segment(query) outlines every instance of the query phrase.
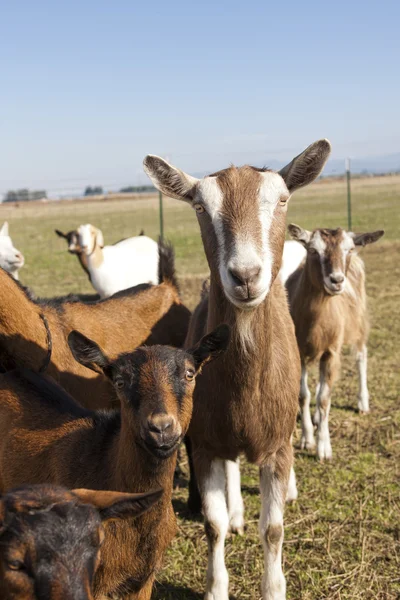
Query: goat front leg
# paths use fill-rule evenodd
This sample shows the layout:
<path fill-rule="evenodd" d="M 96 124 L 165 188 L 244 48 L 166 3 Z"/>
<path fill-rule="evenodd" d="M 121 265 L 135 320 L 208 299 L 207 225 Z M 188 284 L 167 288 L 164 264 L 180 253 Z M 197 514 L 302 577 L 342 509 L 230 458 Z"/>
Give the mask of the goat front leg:
<path fill-rule="evenodd" d="M 334 351 L 327 351 L 322 356 L 320 360 L 320 376 L 317 399 L 317 417 L 315 420 L 317 424 L 317 457 L 322 461 L 326 459 L 330 460 L 332 457 L 332 451 L 330 439 L 329 424 L 329 416 L 331 401 L 331 392 L 333 384 L 337 376 L 340 365 L 340 356 L 338 352 Z"/>
<path fill-rule="evenodd" d="M 369 411 L 369 394 L 367 384 L 367 347 L 364 343 L 361 348 L 357 353 L 357 364 L 359 379 L 358 409 L 361 414 L 368 413 Z"/>
<path fill-rule="evenodd" d="M 235 461 L 225 461 L 226 486 L 227 494 L 227 500 L 229 520 L 229 530 L 233 533 L 237 533 L 242 536 L 244 532 L 244 505 L 241 490 L 240 461 L 239 458 Z"/>
<path fill-rule="evenodd" d="M 196 456 L 195 461 L 196 472 L 198 479 L 199 487 L 202 498 L 203 510 L 205 522 L 205 529 L 208 545 L 208 564 L 205 600 L 229 600 L 228 589 L 229 582 L 228 573 L 225 565 L 224 546 L 229 524 L 229 518 L 225 492 L 226 486 L 226 471 L 225 461 L 217 458 L 210 460 Z"/>
<path fill-rule="evenodd" d="M 286 583 L 282 568 L 282 547 L 284 534 L 283 523 L 283 513 L 293 459 L 292 446 L 288 445 L 276 455 L 274 462 L 260 468 L 261 513 L 259 523 L 259 531 L 264 550 L 264 574 L 262 582 L 262 600 L 286 600 Z"/>
<path fill-rule="evenodd" d="M 313 450 L 315 447 L 314 428 L 311 417 L 310 410 L 310 403 L 311 395 L 308 386 L 308 377 L 306 367 L 304 362 L 302 362 L 301 369 L 301 379 L 299 401 L 300 401 L 301 419 L 302 434 L 301 441 L 301 449 Z"/>

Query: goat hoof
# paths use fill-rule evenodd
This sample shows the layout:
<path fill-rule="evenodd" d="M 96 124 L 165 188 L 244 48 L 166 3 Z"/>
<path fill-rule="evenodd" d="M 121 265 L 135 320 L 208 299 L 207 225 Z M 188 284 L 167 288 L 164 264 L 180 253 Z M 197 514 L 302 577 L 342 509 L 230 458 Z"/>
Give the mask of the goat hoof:
<path fill-rule="evenodd" d="M 314 439 L 307 439 L 304 437 L 302 437 L 301 440 L 301 449 L 304 450 L 313 451 L 315 448 L 316 444 Z"/>
<path fill-rule="evenodd" d="M 242 515 L 240 514 L 236 514 L 238 515 L 234 515 L 230 518 L 229 527 L 229 531 L 234 534 L 243 535 L 244 535 L 244 519 Z"/>

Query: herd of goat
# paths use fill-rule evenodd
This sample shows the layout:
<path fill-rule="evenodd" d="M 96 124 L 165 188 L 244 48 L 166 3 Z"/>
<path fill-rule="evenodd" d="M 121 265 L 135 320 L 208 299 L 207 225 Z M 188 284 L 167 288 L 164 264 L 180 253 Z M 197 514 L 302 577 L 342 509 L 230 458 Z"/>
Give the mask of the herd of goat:
<path fill-rule="evenodd" d="M 0 231 L 0 596 L 1 600 L 148 600 L 165 552 L 177 530 L 172 504 L 173 482 L 179 444 L 185 440 L 190 465 L 189 508 L 203 512 L 208 548 L 205 600 L 228 600 L 228 574 L 223 553 L 227 532 L 244 533 L 244 510 L 240 484 L 240 454 L 260 468 L 261 509 L 259 525 L 265 568 L 261 586 L 263 600 L 285 600 L 287 591 L 282 566 L 284 503 L 297 498 L 292 441 L 300 401 L 302 448 L 315 449 L 319 460 L 332 458 L 328 421 L 332 387 L 338 375 L 343 343 L 356 347 L 359 382 L 358 411 L 369 412 L 367 380 L 367 317 L 364 267 L 356 248 L 377 241 L 384 231 L 357 234 L 339 229 L 306 230 L 292 223 L 288 229 L 293 241 L 285 242 L 287 204 L 293 191 L 317 179 L 331 151 L 328 140 L 318 140 L 278 172 L 250 167 L 232 167 L 197 180 L 157 156 L 146 156 L 143 167 L 157 189 L 169 197 L 188 202 L 196 212 L 211 276 L 203 286 L 199 303 L 192 315 L 181 301 L 171 246 L 160 239 L 158 244 L 143 234 L 105 247 L 102 232 L 88 223 L 69 233 L 55 232 L 68 241 L 68 252 L 76 254 L 98 295 L 40 299 L 16 280 L 24 259 L 11 241 L 6 223 Z M 315 416 L 311 418 L 306 366 L 318 360 L 320 369 Z"/>

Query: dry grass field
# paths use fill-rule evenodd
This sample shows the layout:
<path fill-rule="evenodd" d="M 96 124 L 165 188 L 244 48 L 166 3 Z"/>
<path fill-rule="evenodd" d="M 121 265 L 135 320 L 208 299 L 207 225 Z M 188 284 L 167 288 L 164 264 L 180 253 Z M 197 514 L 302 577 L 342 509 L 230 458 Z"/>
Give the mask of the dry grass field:
<path fill-rule="evenodd" d="M 349 349 L 344 356 L 341 378 L 334 391 L 331 424 L 334 458 L 331 464 L 319 464 L 314 457 L 298 449 L 299 431 L 295 440 L 299 500 L 287 508 L 285 522 L 284 567 L 288 584 L 288 598 L 295 600 L 394 600 L 400 598 L 400 348 L 400 176 L 359 179 L 353 181 L 353 230 L 362 231 L 385 228 L 386 234 L 383 240 L 363 251 L 367 274 L 367 287 L 372 326 L 369 344 L 369 385 L 372 411 L 367 417 L 356 414 L 357 383 L 354 359 Z M 0 221 L 8 219 L 14 244 L 26 255 L 26 265 L 20 272 L 21 281 L 43 296 L 90 291 L 90 286 L 75 257 L 67 255 L 65 242 L 54 235 L 53 228 L 68 230 L 82 223 L 91 222 L 102 229 L 107 243 L 139 232 L 141 228 L 154 238 L 158 233 L 158 198 L 150 197 L 137 200 L 127 199 L 111 201 L 70 202 L 13 206 L 0 205 Z M 201 521 L 192 521 L 186 511 L 187 483 L 185 477 L 173 500 L 179 519 L 179 531 L 166 557 L 164 568 L 159 574 L 155 597 L 159 600 L 186 600 L 203 598 L 206 562 L 206 544 Z M 247 531 L 244 537 L 229 537 L 226 546 L 227 565 L 231 576 L 231 597 L 238 599 L 258 599 L 263 564 L 257 529 L 259 502 L 256 468 L 243 464 L 243 488 L 246 510 Z M 197 301 L 201 282 L 207 270 L 195 216 L 186 204 L 165 200 L 165 235 L 175 244 L 178 270 L 185 300 L 192 309 Z M 346 193 L 344 181 L 321 181 L 296 194 L 291 201 L 288 219 L 308 228 L 319 226 L 346 226 Z M 315 390 L 315 372 L 312 384 Z"/>

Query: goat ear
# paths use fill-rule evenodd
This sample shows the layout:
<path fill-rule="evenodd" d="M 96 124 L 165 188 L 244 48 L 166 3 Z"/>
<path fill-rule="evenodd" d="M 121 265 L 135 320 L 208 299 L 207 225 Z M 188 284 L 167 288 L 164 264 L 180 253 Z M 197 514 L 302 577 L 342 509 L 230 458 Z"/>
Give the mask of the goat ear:
<path fill-rule="evenodd" d="M 3 236 L 9 236 L 9 226 L 7 220 L 3 225 L 0 230 L 0 235 Z"/>
<path fill-rule="evenodd" d="M 96 241 L 100 248 L 104 248 L 104 237 L 102 231 L 96 228 L 95 230 L 96 232 Z"/>
<path fill-rule="evenodd" d="M 215 359 L 227 349 L 230 339 L 230 327 L 225 324 L 220 324 L 215 330 L 203 337 L 197 345 L 193 349 L 188 351 L 193 356 L 197 372 L 208 362 Z"/>
<path fill-rule="evenodd" d="M 288 224 L 288 231 L 291 237 L 296 241 L 297 241 L 306 247 L 310 241 L 312 233 L 310 231 L 306 230 L 295 224 Z"/>
<path fill-rule="evenodd" d="M 287 165 L 278 172 L 283 178 L 290 193 L 301 187 L 306 186 L 316 179 L 321 172 L 331 152 L 331 144 L 326 138 L 313 143 L 297 156 Z"/>
<path fill-rule="evenodd" d="M 117 519 L 124 519 L 136 517 L 150 509 L 161 497 L 163 493 L 162 489 L 157 490 L 144 493 L 135 494 L 109 491 L 102 491 L 82 489 L 76 489 L 71 491 L 79 498 L 81 502 L 92 505 L 98 509 L 102 522 Z"/>
<path fill-rule="evenodd" d="M 364 246 L 375 242 L 379 239 L 385 234 L 384 230 L 378 230 L 378 231 L 360 234 L 352 233 L 354 232 L 349 232 L 349 234 L 353 239 L 355 246 Z"/>
<path fill-rule="evenodd" d="M 56 234 L 60 237 L 67 239 L 67 235 L 61 231 L 57 229 L 54 230 Z"/>
<path fill-rule="evenodd" d="M 79 332 L 75 330 L 68 335 L 68 343 L 75 360 L 84 366 L 98 373 L 108 375 L 108 371 L 109 363 L 107 358 L 98 345 L 98 344 L 88 338 Z"/>
<path fill-rule="evenodd" d="M 160 157 L 153 155 L 147 155 L 144 160 L 143 164 L 144 170 L 149 177 L 156 188 L 169 197 L 190 202 L 193 200 L 196 185 L 199 180 L 187 174 L 168 163 Z"/>

